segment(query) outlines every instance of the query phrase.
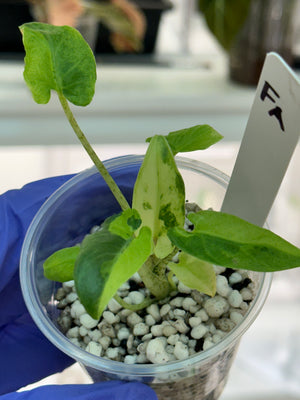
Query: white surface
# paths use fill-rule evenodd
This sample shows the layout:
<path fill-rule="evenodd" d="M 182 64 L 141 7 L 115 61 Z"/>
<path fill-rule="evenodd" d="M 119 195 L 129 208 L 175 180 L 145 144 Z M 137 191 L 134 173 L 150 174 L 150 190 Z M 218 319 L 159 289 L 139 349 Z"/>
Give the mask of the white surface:
<path fill-rule="evenodd" d="M 299 139 L 300 134 L 299 130 L 300 120 L 300 82 L 282 58 L 275 53 L 269 53 L 266 58 L 257 88 L 255 97 L 236 163 L 222 207 L 222 211 L 234 214 L 260 226 L 264 225 L 267 216 Z M 275 109 L 281 111 L 281 121 L 270 114 Z M 265 89 L 266 81 L 269 86 L 265 98 L 261 95 Z"/>

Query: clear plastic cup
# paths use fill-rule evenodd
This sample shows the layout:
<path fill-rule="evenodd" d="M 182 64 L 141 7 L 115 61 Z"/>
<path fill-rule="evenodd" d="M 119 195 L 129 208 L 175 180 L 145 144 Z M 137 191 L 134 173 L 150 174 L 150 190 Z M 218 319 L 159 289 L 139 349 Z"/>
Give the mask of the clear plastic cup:
<path fill-rule="evenodd" d="M 60 312 L 56 307 L 54 295 L 60 284 L 47 280 L 43 275 L 42 261 L 55 251 L 63 247 L 73 245 L 80 242 L 85 234 L 94 226 L 113 213 L 119 211 L 119 207 L 95 168 L 91 168 L 77 175 L 67 182 L 48 199 L 38 212 L 29 229 L 25 239 L 21 255 L 20 276 L 23 295 L 29 311 L 37 325 L 49 340 L 62 351 L 80 363 L 95 382 L 112 379 L 143 382 L 154 388 L 160 400 L 213 400 L 219 397 L 224 387 L 241 337 L 257 316 L 265 301 L 271 284 L 271 275 L 254 272 L 252 278 L 256 286 L 257 295 L 241 324 L 236 327 L 220 342 L 209 349 L 196 354 L 187 359 L 158 365 L 150 364 L 131 365 L 98 357 L 87 352 L 70 342 L 60 330 L 57 321 Z M 216 210 L 220 209 L 228 182 L 228 177 L 221 172 L 203 163 L 185 158 L 175 158 L 185 182 L 187 199 L 197 203 L 204 208 L 211 207 Z M 105 165 L 120 186 L 126 197 L 130 200 L 135 179 L 144 156 L 125 156 L 106 161 Z"/>

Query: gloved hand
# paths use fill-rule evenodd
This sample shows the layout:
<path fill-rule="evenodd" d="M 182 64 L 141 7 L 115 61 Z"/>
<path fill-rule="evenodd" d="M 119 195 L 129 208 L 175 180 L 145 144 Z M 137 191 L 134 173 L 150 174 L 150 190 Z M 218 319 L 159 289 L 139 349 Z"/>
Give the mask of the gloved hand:
<path fill-rule="evenodd" d="M 74 362 L 49 342 L 35 325 L 28 312 L 22 297 L 19 279 L 19 263 L 20 253 L 25 234 L 32 219 L 45 200 L 71 176 L 64 176 L 31 183 L 20 190 L 11 190 L 0 196 L 0 305 L 0 352 L 1 356 L 0 369 L 0 394 L 9 392 L 41 379 L 51 374 L 61 371 Z"/>
<path fill-rule="evenodd" d="M 0 196 L 0 305 L 0 352 L 1 356 L 0 369 L 0 400 L 33 400 L 37 399 L 76 400 L 116 400 L 134 400 L 142 397 L 146 400 L 153 400 L 157 399 L 153 390 L 145 385 L 138 383 L 110 382 L 88 385 L 76 385 L 44 386 L 28 392 L 12 392 L 18 389 L 52 374 L 61 371 L 75 362 L 51 344 L 35 325 L 28 312 L 22 297 L 19 279 L 19 263 L 20 253 L 25 234 L 33 217 L 44 202 L 55 190 L 71 177 L 70 175 L 47 179 L 28 184 L 19 190 L 11 190 Z"/>
<path fill-rule="evenodd" d="M 157 400 L 157 397 L 154 391 L 149 387 L 141 383 L 135 382 L 130 382 L 111 381 L 107 382 L 93 384 L 73 385 L 56 385 L 42 386 L 36 389 L 29 391 L 10 393 L 6 395 L 0 396 L 0 400 L 83 400 L 152 400 Z"/>

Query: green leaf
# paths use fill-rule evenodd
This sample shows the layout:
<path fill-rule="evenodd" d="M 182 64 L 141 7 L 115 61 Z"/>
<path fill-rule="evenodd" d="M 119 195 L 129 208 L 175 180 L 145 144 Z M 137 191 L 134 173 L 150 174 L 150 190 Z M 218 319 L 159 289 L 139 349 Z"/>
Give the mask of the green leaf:
<path fill-rule="evenodd" d="M 75 245 L 74 247 L 70 247 L 62 249 L 57 251 L 47 258 L 43 265 L 44 271 L 45 278 L 55 281 L 61 282 L 65 282 L 73 279 L 73 273 L 76 259 L 80 251 L 80 247 Z"/>
<path fill-rule="evenodd" d="M 188 217 L 194 225 L 194 230 L 189 233 L 180 228 L 173 228 L 168 232 L 169 237 L 174 244 L 184 251 L 198 258 L 214 264 L 237 269 L 244 269 L 265 272 L 271 272 L 298 267 L 300 264 L 300 250 L 282 238 L 268 230 L 258 227 L 235 216 L 219 212 L 209 211 L 201 211 L 197 213 L 191 213 Z"/>
<path fill-rule="evenodd" d="M 204 15 L 208 27 L 222 46 L 227 50 L 229 50 L 234 40 L 241 29 L 248 15 L 250 4 L 252 0 L 202 0 L 198 0 L 198 6 Z"/>
<path fill-rule="evenodd" d="M 74 276 L 77 293 L 81 302 L 89 314 L 95 319 L 99 318 L 109 301 L 117 291 L 119 287 L 131 277 L 143 264 L 151 253 L 152 247 L 151 232 L 149 228 L 145 227 L 141 229 L 137 238 L 132 233 L 131 237 L 125 239 L 109 231 L 109 225 L 106 224 L 98 231 L 91 235 L 87 235 L 82 243 L 80 252 L 76 261 L 74 272 Z"/>
<path fill-rule="evenodd" d="M 183 284 L 191 288 L 199 291 L 210 296 L 214 296 L 216 292 L 216 277 L 213 265 L 183 252 L 179 254 L 179 263 L 168 263 L 168 266 L 171 270 Z"/>
<path fill-rule="evenodd" d="M 32 93 L 35 101 L 40 104 L 45 104 L 49 102 L 51 89 L 61 93 L 71 102 L 76 105 L 84 106 L 90 103 L 94 94 L 96 78 L 96 64 L 92 51 L 79 32 L 74 28 L 67 26 L 56 26 L 40 23 L 33 22 L 22 25 L 20 29 L 22 33 L 24 46 L 26 51 L 25 62 L 24 78 Z"/>
<path fill-rule="evenodd" d="M 185 192 L 183 180 L 178 170 L 171 150 L 166 139 L 162 136 L 154 136 L 150 143 L 135 184 L 133 195 L 133 208 L 137 210 L 142 220 L 142 226 L 147 226 L 151 229 L 155 246 L 154 253 L 159 258 L 163 258 L 170 254 L 173 248 L 171 243 L 167 236 L 167 230 L 173 226 L 184 226 L 185 214 L 184 206 L 185 204 Z"/>
<path fill-rule="evenodd" d="M 174 155 L 180 152 L 187 152 L 206 149 L 212 145 L 216 143 L 224 137 L 208 125 L 196 125 L 196 126 L 172 132 L 167 135 L 166 138 L 171 148 Z M 147 141 L 151 141 L 151 138 L 148 138 Z"/>
<path fill-rule="evenodd" d="M 141 220 L 139 215 L 137 211 L 133 209 L 127 209 L 115 218 L 113 218 L 109 225 L 109 231 L 113 234 L 121 236 L 124 239 L 129 239 L 135 231 L 139 228 L 141 224 Z"/>

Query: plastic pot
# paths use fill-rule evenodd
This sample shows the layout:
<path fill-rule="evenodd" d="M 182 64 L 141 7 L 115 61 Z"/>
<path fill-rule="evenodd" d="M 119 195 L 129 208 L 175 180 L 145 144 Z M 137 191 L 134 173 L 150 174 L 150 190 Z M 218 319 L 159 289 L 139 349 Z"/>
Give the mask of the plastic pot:
<path fill-rule="evenodd" d="M 56 307 L 54 295 L 59 285 L 44 278 L 42 267 L 43 260 L 58 249 L 78 243 L 91 228 L 119 209 L 109 190 L 97 171 L 93 168 L 85 171 L 70 180 L 54 193 L 42 207 L 31 224 L 24 242 L 21 258 L 20 274 L 24 298 L 30 313 L 38 326 L 48 339 L 61 350 L 79 362 L 95 382 L 113 379 L 144 382 L 154 388 L 160 400 L 210 400 L 218 398 L 224 387 L 241 337 L 253 322 L 261 309 L 267 296 L 272 276 L 254 272 L 252 278 L 256 285 L 257 294 L 241 324 L 235 328 L 219 343 L 209 349 L 184 360 L 157 365 L 151 364 L 130 365 L 94 356 L 70 342 L 58 328 L 57 319 L 60 311 Z M 194 201 L 204 208 L 212 207 L 216 210 L 220 209 L 228 181 L 228 177 L 219 171 L 205 164 L 185 158 L 177 158 L 177 163 L 186 185 L 186 196 L 189 201 Z M 130 200 L 135 179 L 143 156 L 126 156 L 105 161 L 106 166 L 121 188 L 126 196 Z"/>

